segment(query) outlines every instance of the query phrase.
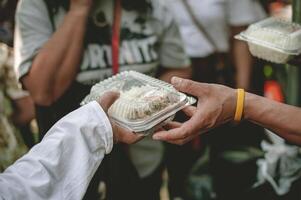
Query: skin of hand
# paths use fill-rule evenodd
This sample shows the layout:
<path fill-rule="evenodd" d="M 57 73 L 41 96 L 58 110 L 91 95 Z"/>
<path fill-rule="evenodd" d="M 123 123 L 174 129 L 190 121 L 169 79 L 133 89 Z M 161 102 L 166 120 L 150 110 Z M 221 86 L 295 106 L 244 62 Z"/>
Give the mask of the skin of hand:
<path fill-rule="evenodd" d="M 169 83 L 171 82 L 172 77 L 179 77 L 187 79 L 190 79 L 192 76 L 192 69 L 189 65 L 189 67 L 179 68 L 181 69 L 174 68 L 168 67 L 170 68 L 163 68 L 160 74 L 159 79 Z"/>
<path fill-rule="evenodd" d="M 81 12 L 81 11 L 85 13 L 88 13 L 90 10 L 93 3 L 93 0 L 70 0 L 70 11 Z"/>
<path fill-rule="evenodd" d="M 127 130 L 122 128 L 115 123 L 111 120 L 110 119 L 112 127 L 114 138 L 114 143 L 119 143 L 132 144 L 137 142 L 142 139 L 143 139 L 143 136 L 135 134 Z M 98 101 L 100 105 L 106 113 L 111 106 L 119 97 L 119 93 L 113 92 L 106 92 Z"/>
<path fill-rule="evenodd" d="M 236 71 L 236 87 L 238 88 L 242 88 L 246 90 L 250 90 L 251 88 L 251 79 L 253 64 L 253 59 L 249 51 L 247 43 L 234 39 L 234 36 L 240 33 L 245 30 L 248 26 L 232 26 L 231 29 L 231 42 L 232 48 L 231 46 L 233 56 L 233 60 L 235 65 Z"/>
<path fill-rule="evenodd" d="M 233 120 L 235 112 L 236 106 L 236 90 L 221 85 L 201 83 L 195 82 L 190 80 L 173 77 L 171 81 L 175 88 L 180 91 L 186 93 L 190 94 L 198 98 L 198 102 L 197 107 L 192 107 L 194 106 L 187 107 L 184 111 L 191 119 L 184 123 L 170 122 L 165 128 L 168 130 L 158 132 L 153 135 L 153 139 L 156 140 L 165 141 L 174 144 L 182 145 L 188 142 L 200 134 L 207 132 L 212 129 L 220 125 Z"/>

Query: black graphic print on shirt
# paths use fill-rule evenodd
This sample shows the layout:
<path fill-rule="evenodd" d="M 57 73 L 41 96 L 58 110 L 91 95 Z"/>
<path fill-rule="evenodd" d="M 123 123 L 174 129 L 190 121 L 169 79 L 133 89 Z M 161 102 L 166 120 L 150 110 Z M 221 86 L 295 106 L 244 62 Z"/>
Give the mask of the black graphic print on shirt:
<path fill-rule="evenodd" d="M 158 41 L 158 36 L 155 34 L 150 25 L 142 16 L 140 16 L 135 12 L 127 12 L 126 19 L 123 19 L 120 34 L 120 39 L 119 62 L 121 70 L 128 69 L 137 70 L 146 73 L 152 73 L 157 66 L 158 60 L 158 55 L 155 49 Z M 78 77 L 81 82 L 97 82 L 112 75 L 112 51 L 111 46 L 112 28 L 110 24 L 106 22 L 106 18 L 104 13 L 100 11 L 94 18 L 89 20 L 87 34 L 86 32 L 85 46 L 85 50 L 80 72 Z"/>

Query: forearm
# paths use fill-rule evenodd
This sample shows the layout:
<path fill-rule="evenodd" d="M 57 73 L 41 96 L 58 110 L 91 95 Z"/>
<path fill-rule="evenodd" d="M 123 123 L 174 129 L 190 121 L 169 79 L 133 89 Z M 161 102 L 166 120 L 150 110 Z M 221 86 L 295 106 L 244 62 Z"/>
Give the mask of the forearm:
<path fill-rule="evenodd" d="M 279 103 L 253 94 L 248 93 L 246 94 L 244 115 L 246 119 L 269 129 L 276 133 L 280 136 L 292 142 L 296 143 L 300 145 L 301 143 L 301 109 L 291 106 Z"/>
<path fill-rule="evenodd" d="M 61 96 L 74 80 L 79 70 L 80 63 L 82 58 L 83 50 L 84 39 L 86 30 L 86 22 L 87 16 L 78 16 L 78 21 L 74 24 L 77 24 L 76 33 L 72 33 L 75 34 L 70 42 L 68 51 L 66 52 L 66 56 L 64 60 L 58 73 L 57 74 L 55 82 L 54 95 L 56 98 Z M 69 79 L 65 77 L 70 77 Z"/>
<path fill-rule="evenodd" d="M 234 36 L 245 30 L 248 26 L 232 26 L 231 29 L 231 35 L 230 42 L 232 47 L 233 55 L 233 59 L 236 70 L 236 87 L 241 88 L 248 90 L 250 89 L 251 85 L 251 78 L 253 61 L 252 57 L 248 49 L 247 43 L 237 40 L 234 39 Z"/>
<path fill-rule="evenodd" d="M 85 193 L 90 181 L 103 158 L 105 154 L 107 154 L 111 151 L 113 143 L 113 135 L 110 123 L 105 113 L 95 101 L 68 115 L 57 123 L 47 134 L 41 143 L 32 148 L 30 152 L 19 160 L 2 174 L 0 174 L 0 198 L 11 199 L 81 199 Z"/>
<path fill-rule="evenodd" d="M 159 77 L 159 79 L 164 81 L 166 82 L 170 82 L 172 77 L 176 76 L 179 77 L 187 79 L 191 79 L 192 73 L 191 68 L 189 67 L 181 69 L 170 69 L 166 68 L 162 70 L 162 72 Z"/>
<path fill-rule="evenodd" d="M 87 13 L 69 11 L 66 15 L 62 24 L 49 40 L 42 48 L 34 60 L 30 72 L 23 80 L 26 87 L 31 93 L 36 103 L 42 105 L 49 105 L 62 95 L 64 92 L 70 85 L 76 76 L 81 58 L 83 43 L 86 27 L 86 23 Z"/>
<path fill-rule="evenodd" d="M 35 111 L 34 104 L 30 96 L 25 96 L 25 97 L 14 100 L 14 104 L 15 108 L 14 113 L 12 117 L 14 123 L 18 125 L 25 125 L 31 122 L 31 120 L 33 120 L 35 116 Z"/>
<path fill-rule="evenodd" d="M 251 86 L 251 82 L 252 66 L 253 62 L 252 57 L 249 52 L 247 44 L 244 43 L 236 40 L 237 41 L 233 41 L 233 48 L 234 64 L 236 68 L 236 87 L 241 88 L 245 88 L 243 89 L 249 90 Z"/>

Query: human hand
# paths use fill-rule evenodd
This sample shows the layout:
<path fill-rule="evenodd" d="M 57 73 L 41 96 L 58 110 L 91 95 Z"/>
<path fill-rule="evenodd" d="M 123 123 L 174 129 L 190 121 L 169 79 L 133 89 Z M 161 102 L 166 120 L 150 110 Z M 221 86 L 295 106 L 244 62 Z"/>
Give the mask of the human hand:
<path fill-rule="evenodd" d="M 122 128 L 119 126 L 114 122 L 110 120 L 112 125 L 114 142 L 116 143 L 120 142 L 121 143 L 132 144 L 137 142 L 143 138 L 144 137 L 135 134 L 127 130 Z M 119 94 L 115 92 L 107 92 L 99 99 L 99 103 L 103 110 L 107 113 L 108 110 L 115 101 L 119 98 Z"/>
<path fill-rule="evenodd" d="M 175 144 L 182 145 L 190 141 L 197 136 L 202 133 L 208 132 L 211 129 L 234 119 L 235 112 L 236 106 L 236 90 L 225 86 L 214 84 L 199 83 L 185 79 L 174 77 L 171 81 L 175 88 L 180 91 L 198 97 L 198 103 L 196 108 L 192 106 L 188 107 L 183 110 L 190 118 L 190 120 L 182 124 L 181 123 L 173 122 L 169 123 L 165 128 L 169 130 L 157 132 L 153 136 L 153 140 L 159 140 L 164 141 Z"/>

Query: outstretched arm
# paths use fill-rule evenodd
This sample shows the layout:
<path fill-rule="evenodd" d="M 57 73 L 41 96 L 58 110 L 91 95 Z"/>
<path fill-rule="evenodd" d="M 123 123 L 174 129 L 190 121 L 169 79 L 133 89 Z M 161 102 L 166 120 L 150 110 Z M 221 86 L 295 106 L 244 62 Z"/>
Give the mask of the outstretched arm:
<path fill-rule="evenodd" d="M 183 144 L 189 141 L 201 133 L 203 133 L 220 125 L 233 120 L 234 118 L 236 107 L 236 100 L 237 92 L 233 89 L 222 85 L 199 83 L 184 79 L 177 78 L 173 78 L 172 82 L 177 90 L 196 96 L 199 99 L 197 107 L 189 107 L 184 110 L 190 118 L 190 120 L 182 124 L 174 122 L 169 125 L 170 130 L 156 133 L 153 138 L 157 140 L 162 140 L 177 144 Z M 273 131 L 282 137 L 294 143 L 301 145 L 301 109 L 273 101 L 250 93 L 246 93 L 244 112 L 244 117 L 245 119 L 260 125 Z"/>
<path fill-rule="evenodd" d="M 67 199 L 74 200 L 81 199 L 85 193 L 90 181 L 101 162 L 105 154 L 109 154 L 113 146 L 113 140 L 128 143 L 136 142 L 140 137 L 130 133 L 114 125 L 112 126 L 105 112 L 117 97 L 116 94 L 108 93 L 100 101 L 100 105 L 95 101 L 73 112 L 62 119 L 49 131 L 40 144 L 36 145 L 30 152 L 20 159 L 2 174 L 0 174 L 0 199 Z"/>

